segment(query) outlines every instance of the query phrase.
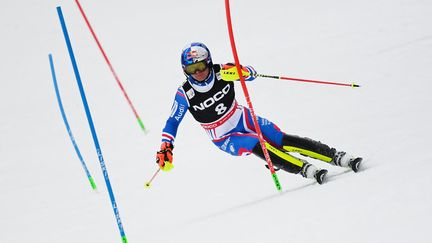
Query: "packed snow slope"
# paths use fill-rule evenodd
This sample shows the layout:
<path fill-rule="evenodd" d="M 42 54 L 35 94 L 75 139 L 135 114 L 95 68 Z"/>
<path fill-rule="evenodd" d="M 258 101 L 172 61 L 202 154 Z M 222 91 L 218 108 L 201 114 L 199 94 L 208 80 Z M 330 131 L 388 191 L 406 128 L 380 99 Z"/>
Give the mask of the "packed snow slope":
<path fill-rule="evenodd" d="M 256 113 L 271 120 L 287 133 L 310 137 L 364 158 L 363 170 L 356 174 L 309 159 L 314 165 L 329 169 L 329 181 L 322 186 L 296 175 L 277 172 L 284 190 L 277 192 L 265 163 L 254 156 L 233 157 L 220 151 L 211 143 L 202 129 L 188 113 L 179 129 L 174 151 L 174 170 L 158 174 L 149 190 L 143 186 L 156 170 L 155 153 L 159 148 L 161 131 L 168 116 L 176 89 L 184 79 L 179 60 L 181 47 L 192 41 L 205 42 L 211 50 L 215 63 L 233 62 L 226 23 L 224 1 L 121 1 L 81 0 L 82 5 L 118 75 L 149 132 L 143 133 L 95 43 L 74 1 L 19 1 L 5 0 L 0 9 L 1 54 L 0 123 L 0 243 L 43 242 L 91 242 L 116 243 L 121 241 L 56 11 L 56 5 L 62 7 L 125 232 L 129 242 L 413 242 L 432 242 L 429 223 L 432 213 L 431 97 L 432 79 L 432 2 L 424 0 L 326 1 L 231 1 L 233 25 L 241 63 L 254 66 L 259 73 L 311 79 L 359 83 L 361 88 L 330 86 L 260 78 L 247 84 Z M 65 129 L 56 100 L 48 59 L 49 52 L 53 54 L 61 94 L 73 133 L 98 187 L 97 193 L 92 191 Z M 241 87 L 236 86 L 239 103 L 245 104 Z"/>

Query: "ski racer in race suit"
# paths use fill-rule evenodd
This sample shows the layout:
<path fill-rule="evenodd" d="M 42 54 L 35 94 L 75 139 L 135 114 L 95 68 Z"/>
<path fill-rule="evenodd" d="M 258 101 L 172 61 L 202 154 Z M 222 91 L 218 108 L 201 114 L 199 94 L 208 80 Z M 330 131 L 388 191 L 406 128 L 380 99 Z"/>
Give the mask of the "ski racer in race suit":
<path fill-rule="evenodd" d="M 174 141 L 177 134 L 177 130 L 187 111 L 191 113 L 195 120 L 199 122 L 214 144 L 220 149 L 234 156 L 248 155 L 252 153 L 265 160 L 249 109 L 239 104 L 235 98 L 234 82 L 240 79 L 234 64 L 213 64 L 209 50 L 204 44 L 196 42 L 188 45 L 182 50 L 181 61 L 186 79 L 178 89 L 175 96 L 171 114 L 167 120 L 162 132 L 162 143 L 160 149 L 157 153 L 156 161 L 163 171 L 168 171 L 172 169 Z M 355 158 L 342 151 L 338 151 L 320 142 L 310 139 L 284 133 L 272 122 L 264 118 L 257 116 L 258 122 L 265 140 L 265 144 L 275 168 L 296 174 L 300 173 L 303 177 L 315 179 L 321 185 L 328 170 L 320 169 L 304 160 L 294 156 L 290 153 L 298 153 L 339 166 L 348 167 L 357 172 L 362 158 Z M 255 79 L 257 72 L 250 66 L 242 66 L 242 74 L 247 82 Z"/>

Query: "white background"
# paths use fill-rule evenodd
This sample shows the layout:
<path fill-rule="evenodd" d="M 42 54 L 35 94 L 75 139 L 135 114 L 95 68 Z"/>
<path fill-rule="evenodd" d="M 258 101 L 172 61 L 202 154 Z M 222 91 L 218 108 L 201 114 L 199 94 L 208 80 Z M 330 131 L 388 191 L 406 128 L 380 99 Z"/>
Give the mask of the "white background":
<path fill-rule="evenodd" d="M 431 242 L 429 221 L 432 215 L 431 114 L 432 13 L 432 2 L 427 0 L 325 1 L 230 1 L 238 53 L 242 63 L 254 66 L 259 73 L 313 79 L 358 83 L 363 86 L 357 89 L 260 78 L 248 85 L 256 113 L 271 120 L 287 133 L 310 137 L 364 158 L 363 170 L 356 174 L 309 159 L 316 166 L 329 169 L 329 181 L 322 186 L 298 175 L 277 172 L 284 192 L 277 192 L 265 163 L 254 156 L 233 157 L 217 149 L 188 113 L 178 132 L 174 153 L 174 169 L 168 173 L 159 173 L 148 191 L 143 186 L 156 170 L 155 153 L 159 148 L 161 131 L 169 114 L 175 91 L 184 79 L 179 60 L 181 48 L 192 41 L 204 42 L 211 49 L 214 63 L 233 62 L 226 23 L 224 1 L 82 1 L 81 3 L 130 97 L 150 132 L 146 136 L 140 129 L 127 103 L 96 45 L 74 1 L 7 1 L 0 7 L 0 100 L 0 243 L 42 242 L 121 242 L 119 234 L 85 115 L 56 11 L 58 4 L 62 7 L 125 231 L 130 242 Z M 61 95 L 73 133 L 98 187 L 98 192 L 92 191 L 65 129 L 57 103 L 48 61 L 48 53 L 53 53 Z M 236 85 L 238 100 L 245 105 L 241 87 Z"/>

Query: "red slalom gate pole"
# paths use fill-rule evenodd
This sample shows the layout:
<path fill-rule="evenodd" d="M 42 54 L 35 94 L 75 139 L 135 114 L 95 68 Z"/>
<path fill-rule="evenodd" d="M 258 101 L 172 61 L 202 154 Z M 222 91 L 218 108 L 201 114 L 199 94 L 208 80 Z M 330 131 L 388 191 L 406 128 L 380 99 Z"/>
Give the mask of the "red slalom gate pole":
<path fill-rule="evenodd" d="M 276 79 L 280 79 L 294 81 L 305 82 L 321 84 L 335 85 L 344 86 L 348 86 L 353 88 L 360 87 L 360 85 L 352 83 L 351 84 L 347 83 L 342 83 L 327 81 L 314 80 L 306 79 L 294 78 L 278 76 L 261 74 L 257 74 L 257 77 L 271 78 Z"/>
<path fill-rule="evenodd" d="M 116 81 L 133 112 L 142 130 L 146 133 L 147 131 L 138 113 L 132 103 L 132 102 L 126 92 L 120 80 L 105 52 L 89 21 L 79 1 L 80 0 L 75 0 L 76 3 L 88 27 L 103 56 L 113 75 Z"/>
<path fill-rule="evenodd" d="M 255 128 L 258 135 L 261 147 L 273 178 L 275 184 L 278 191 L 282 189 L 270 158 L 267 148 L 266 148 L 264 139 L 255 114 L 246 84 L 244 77 L 239 74 L 242 87 L 245 97 L 247 103 L 249 107 Z M 235 43 L 232 26 L 230 11 L 229 0 L 225 0 L 226 13 L 228 29 L 229 33 L 230 41 L 235 62 L 238 73 L 242 73 L 238 56 L 236 48 Z"/>

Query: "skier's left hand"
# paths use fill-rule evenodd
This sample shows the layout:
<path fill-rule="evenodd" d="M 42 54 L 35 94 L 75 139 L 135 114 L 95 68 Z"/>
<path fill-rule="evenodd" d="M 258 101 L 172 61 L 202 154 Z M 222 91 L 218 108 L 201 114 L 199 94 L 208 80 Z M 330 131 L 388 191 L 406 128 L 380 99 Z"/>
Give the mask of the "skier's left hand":
<path fill-rule="evenodd" d="M 249 75 L 246 79 L 246 81 L 250 81 L 254 80 L 257 76 L 258 75 L 255 69 L 251 66 L 246 66 L 244 67 L 248 70 L 249 74 Z"/>
<path fill-rule="evenodd" d="M 225 81 L 235 81 L 239 80 L 239 74 L 238 76 L 236 65 L 232 63 L 228 63 L 224 65 L 223 65 L 220 72 L 221 76 L 221 78 Z M 251 81 L 255 79 L 257 75 L 257 73 L 253 67 L 249 66 L 244 66 L 244 67 L 240 65 L 241 70 L 242 74 L 246 81 Z"/>

